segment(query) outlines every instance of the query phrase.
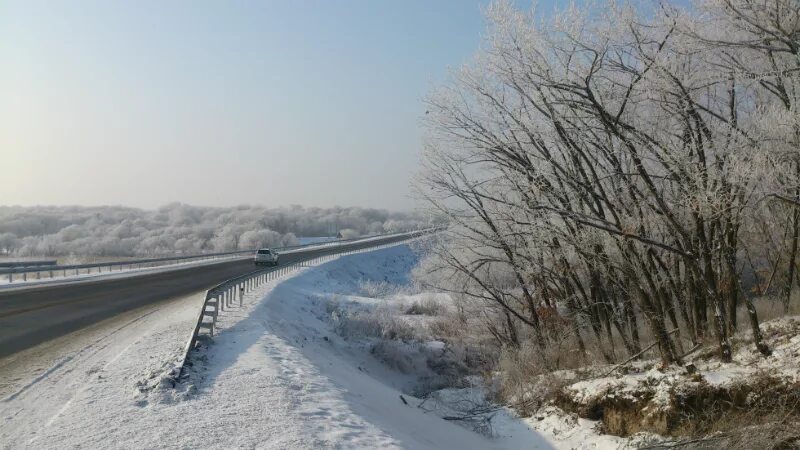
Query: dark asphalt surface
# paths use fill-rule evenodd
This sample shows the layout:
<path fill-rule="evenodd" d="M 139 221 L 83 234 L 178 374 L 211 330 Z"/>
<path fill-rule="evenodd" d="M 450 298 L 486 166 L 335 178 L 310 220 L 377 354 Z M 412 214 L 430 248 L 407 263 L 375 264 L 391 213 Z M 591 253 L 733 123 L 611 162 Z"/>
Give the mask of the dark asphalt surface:
<path fill-rule="evenodd" d="M 149 273 L 114 279 L 89 280 L 55 285 L 46 285 L 0 290 L 0 358 L 4 357 L 138 307 L 158 303 L 207 289 L 230 278 L 254 271 L 256 268 L 251 258 L 195 267 L 179 268 L 164 272 Z M 339 253 L 344 249 L 353 250 L 377 245 L 406 240 L 408 236 L 394 236 L 376 240 L 347 244 L 339 247 L 312 249 L 281 255 L 279 260 L 281 266 L 329 254 Z"/>

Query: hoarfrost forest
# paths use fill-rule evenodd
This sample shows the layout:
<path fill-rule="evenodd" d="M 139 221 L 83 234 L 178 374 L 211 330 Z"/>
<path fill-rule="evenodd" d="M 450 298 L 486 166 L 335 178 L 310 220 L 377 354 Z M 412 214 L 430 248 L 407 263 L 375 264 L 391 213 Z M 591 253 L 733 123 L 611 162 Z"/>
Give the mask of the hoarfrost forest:
<path fill-rule="evenodd" d="M 618 353 L 635 355 L 641 348 L 641 334 L 652 334 L 665 363 L 679 362 L 683 344 L 714 336 L 723 359 L 730 358 L 729 334 L 738 327 L 752 327 L 761 346 L 751 294 L 777 288 L 785 304 L 797 275 L 800 198 L 800 4 L 793 0 L 707 0 L 698 2 L 696 15 L 663 5 L 649 17 L 613 4 L 604 9 L 570 9 L 545 24 L 501 1 L 489 9 L 490 30 L 482 52 L 430 98 L 427 120 L 429 135 L 419 192 L 437 212 L 446 214 L 452 223 L 446 239 L 436 248 L 435 269 L 449 272 L 447 288 L 489 302 L 500 317 L 497 336 L 516 346 L 522 329 L 541 350 L 548 346 L 547 311 L 558 306 L 573 317 L 575 345 L 585 350 L 578 328 L 584 326 L 597 336 L 603 358 L 612 362 Z M 744 324 L 736 321 L 740 305 L 750 312 Z M 647 319 L 641 327 L 633 319 L 637 312 Z"/>
<path fill-rule="evenodd" d="M 409 213 L 391 213 L 384 210 L 361 208 L 308 208 L 297 206 L 282 208 L 269 208 L 254 206 L 242 206 L 223 208 L 203 207 L 174 203 L 152 210 L 113 206 L 95 207 L 66 206 L 18 207 L 0 207 L 0 253 L 16 256 L 63 256 L 67 255 L 114 256 L 145 256 L 250 250 L 264 246 L 284 246 L 298 244 L 297 237 L 336 236 L 338 231 L 344 238 L 414 229 L 424 223 L 421 216 Z"/>
<path fill-rule="evenodd" d="M 605 422 L 606 429 L 623 436 L 644 429 L 669 434 L 680 424 L 717 423 L 723 417 L 739 417 L 739 426 L 775 419 L 778 424 L 797 423 L 797 379 L 772 371 L 762 385 L 778 390 L 758 408 L 738 401 L 732 392 L 678 394 L 666 404 L 686 406 L 684 410 L 621 410 L 624 400 L 613 395 L 588 405 L 557 388 L 566 376 L 562 372 L 543 387 L 541 376 L 559 370 L 606 365 L 612 386 L 616 370 L 636 359 L 655 359 L 661 369 L 685 366 L 701 354 L 723 364 L 735 363 L 743 351 L 775 363 L 775 332 L 765 333 L 764 320 L 797 313 L 798 259 L 800 232 L 800 3 L 796 0 L 697 0 L 686 10 L 664 2 L 599 2 L 587 7 L 573 7 L 546 19 L 506 1 L 493 3 L 487 11 L 489 25 L 479 53 L 428 96 L 424 120 L 427 136 L 416 191 L 431 210 L 446 216 L 450 223 L 418 270 L 420 283 L 458 298 L 460 329 L 495 349 L 487 358 L 491 367 L 503 369 L 503 397 L 507 403 L 530 412 L 549 397 L 585 415 L 616 411 L 616 422 Z M 643 389 L 633 401 L 654 397 L 653 389 Z M 687 434 L 713 431 L 698 425 Z M 759 383 L 750 379 L 745 395 Z M 746 418 L 735 414 L 759 411 Z"/>

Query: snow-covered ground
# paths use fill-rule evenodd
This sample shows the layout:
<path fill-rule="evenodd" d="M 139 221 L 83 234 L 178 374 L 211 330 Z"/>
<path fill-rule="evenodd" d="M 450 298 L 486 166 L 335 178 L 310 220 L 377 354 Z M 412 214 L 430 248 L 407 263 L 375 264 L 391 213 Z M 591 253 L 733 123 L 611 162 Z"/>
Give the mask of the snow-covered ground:
<path fill-rule="evenodd" d="M 119 322 L 88 342 L 68 344 L 58 359 L 40 362 L 24 370 L 25 358 L 0 365 L 11 381 L 3 385 L 0 406 L 0 447 L 7 448 L 390 448 L 528 449 L 617 447 L 621 439 L 598 436 L 591 424 L 558 415 L 521 420 L 501 409 L 493 420 L 494 437 L 486 437 L 417 406 L 423 401 L 403 392 L 415 375 L 396 371 L 378 360 L 361 346 L 334 333 L 329 318 L 329 302 L 358 298 L 361 281 L 404 283 L 415 257 L 406 245 L 341 257 L 316 267 L 302 269 L 292 278 L 273 281 L 246 295 L 243 306 L 226 311 L 220 316 L 220 331 L 208 347 L 194 354 L 188 380 L 173 389 L 167 374 L 179 356 L 200 303 L 187 301 L 167 311 L 131 318 L 137 326 Z"/>
<path fill-rule="evenodd" d="M 623 369 L 610 374 L 607 367 L 594 367 L 592 371 L 584 370 L 584 379 L 565 386 L 562 391 L 571 401 L 577 409 L 590 410 L 599 405 L 621 403 L 625 401 L 636 405 L 643 413 L 641 422 L 648 423 L 652 429 L 667 429 L 672 423 L 660 419 L 669 415 L 681 416 L 681 398 L 702 397 L 702 392 L 709 392 L 708 396 L 719 395 L 714 393 L 729 391 L 747 392 L 746 401 L 750 408 L 755 408 L 759 403 L 770 404 L 767 398 L 782 395 L 781 386 L 790 391 L 800 383 L 800 316 L 785 316 L 760 324 L 764 341 L 773 352 L 768 358 L 758 352 L 752 342 L 752 332 L 748 330 L 741 331 L 733 336 L 734 350 L 732 361 L 728 363 L 720 362 L 715 345 L 711 345 L 686 357 L 684 367 L 674 366 L 662 368 L 658 360 L 647 360 L 630 363 Z M 563 378 L 576 376 L 574 372 L 565 371 Z"/>
<path fill-rule="evenodd" d="M 140 408 L 135 406 L 137 386 L 152 382 L 151 377 L 159 375 L 173 366 L 197 317 L 205 293 L 194 295 L 136 309 L 78 331 L 4 358 L 0 363 L 0 448 L 103 448 L 124 447 L 125 434 L 135 434 L 138 430 L 124 426 L 127 421 L 135 422 Z"/>

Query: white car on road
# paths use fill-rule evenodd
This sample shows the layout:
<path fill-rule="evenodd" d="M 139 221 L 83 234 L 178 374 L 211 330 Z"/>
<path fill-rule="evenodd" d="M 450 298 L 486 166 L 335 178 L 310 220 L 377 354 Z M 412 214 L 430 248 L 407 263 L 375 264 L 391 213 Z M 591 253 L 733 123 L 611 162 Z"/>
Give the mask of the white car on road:
<path fill-rule="evenodd" d="M 266 248 L 258 249 L 255 255 L 254 260 L 255 265 L 269 265 L 276 266 L 278 265 L 279 255 L 273 250 Z"/>

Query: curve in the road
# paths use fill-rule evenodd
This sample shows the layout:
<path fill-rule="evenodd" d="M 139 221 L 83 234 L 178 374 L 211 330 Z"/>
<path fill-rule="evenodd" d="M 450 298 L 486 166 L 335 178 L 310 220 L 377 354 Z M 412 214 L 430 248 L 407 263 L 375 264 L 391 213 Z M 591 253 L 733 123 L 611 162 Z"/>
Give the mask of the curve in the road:
<path fill-rule="evenodd" d="M 229 279 L 253 271 L 252 259 L 221 262 L 217 264 L 207 265 L 105 280 L 92 280 L 60 285 L 46 285 L 0 292 L 0 358 L 4 357 L 49 340 L 83 328 L 89 325 L 143 305 L 154 304 L 203 290 Z M 281 255 L 281 266 L 326 255 L 406 240 L 409 236 L 402 235 L 345 244 L 341 246 L 313 248 Z"/>

